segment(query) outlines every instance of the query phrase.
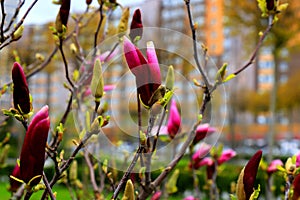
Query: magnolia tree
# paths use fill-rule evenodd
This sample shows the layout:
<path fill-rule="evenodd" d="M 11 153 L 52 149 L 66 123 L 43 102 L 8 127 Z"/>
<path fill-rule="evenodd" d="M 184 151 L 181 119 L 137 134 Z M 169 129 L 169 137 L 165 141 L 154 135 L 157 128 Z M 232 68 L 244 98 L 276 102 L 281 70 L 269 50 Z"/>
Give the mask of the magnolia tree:
<path fill-rule="evenodd" d="M 196 35 L 197 24 L 194 23 L 189 0 L 181 1 L 185 6 L 191 32 L 190 45 L 177 47 L 180 52 L 187 51 L 194 56 L 193 60 L 198 76 L 192 82 L 181 74 L 176 65 L 166 67 L 158 60 L 157 51 L 164 47 L 155 47 L 156 39 L 151 29 L 143 27 L 141 10 L 135 10 L 131 20 L 128 8 L 124 7 L 115 1 L 99 0 L 96 8 L 91 6 L 92 1 L 86 0 L 86 11 L 81 15 L 73 15 L 74 29 L 70 30 L 68 23 L 71 0 L 54 1 L 60 8 L 54 25 L 51 29 L 56 47 L 39 65 L 26 74 L 18 61 L 12 65 L 12 82 L 2 85 L 0 94 L 12 93 L 13 108 L 2 108 L 3 116 L 16 119 L 26 131 L 21 151 L 14 168 L 9 177 L 10 183 L 11 199 L 30 199 L 33 193 L 43 190 L 42 199 L 56 199 L 61 195 L 53 190 L 53 186 L 59 183 L 65 184 L 73 199 L 84 198 L 81 191 L 85 188 L 77 175 L 78 164 L 75 157 L 83 156 L 85 164 L 88 168 L 89 179 L 93 194 L 92 199 L 105 199 L 107 194 L 112 199 L 154 199 L 166 198 L 177 191 L 177 181 L 180 171 L 176 166 L 187 152 L 189 158 L 188 169 L 192 175 L 191 181 L 194 187 L 192 194 L 184 199 L 199 199 L 204 193 L 200 192 L 197 170 L 205 165 L 209 199 L 219 199 L 217 180 L 218 172 L 224 163 L 239 153 L 231 149 L 223 149 L 222 145 L 215 146 L 220 128 L 215 127 L 210 119 L 214 117 L 210 108 L 213 100 L 218 97 L 217 93 L 225 82 L 231 81 L 253 63 L 266 36 L 277 22 L 279 15 L 288 5 L 272 0 L 258 0 L 258 6 L 263 17 L 268 18 L 268 25 L 265 31 L 260 33 L 260 38 L 255 49 L 246 64 L 231 74 L 226 75 L 227 63 L 216 70 L 213 80 L 207 75 L 208 63 L 207 49 L 204 45 L 199 48 Z M 285 179 L 284 199 L 291 199 L 295 200 L 300 198 L 300 156 L 288 158 L 285 164 L 280 160 L 274 160 L 269 166 L 261 161 L 263 152 L 259 150 L 249 160 L 241 172 L 229 198 L 243 200 L 258 199 L 260 194 L 260 186 L 255 186 L 256 177 L 259 167 L 267 173 L 267 190 L 272 191 L 271 178 L 276 171 Z M 56 54 L 60 54 L 65 76 L 64 87 L 69 94 L 65 109 L 57 124 L 50 124 L 49 112 L 53 110 L 46 105 L 36 112 L 32 106 L 35 100 L 29 90 L 27 80 L 36 75 L 47 66 Z M 125 167 L 120 167 L 123 154 L 104 132 L 114 120 L 113 126 L 122 126 L 121 120 L 134 120 L 135 126 L 128 135 L 134 136 L 131 146 L 133 150 L 128 157 L 129 161 Z M 24 28 L 23 23 L 38 0 L 34 1 L 18 22 L 14 16 L 9 23 L 5 24 L 6 11 L 2 0 L 1 5 L 2 17 L 0 35 L 0 51 L 21 39 Z M 81 30 L 87 28 L 88 23 L 95 15 L 99 16 L 97 26 L 94 33 L 92 50 L 84 49 L 79 40 Z M 73 134 L 73 147 L 70 156 L 64 156 L 65 132 L 69 128 L 66 122 L 69 118 L 73 119 L 78 135 Z M 137 116 L 135 120 L 129 115 L 122 119 L 117 116 L 123 112 L 115 111 L 120 108 L 113 105 L 113 98 L 119 98 L 123 109 L 131 106 L 127 102 L 134 100 Z M 109 65 L 113 62 L 119 62 L 125 73 L 115 83 L 106 83 L 107 71 L 115 69 Z M 194 100 L 198 106 L 184 107 L 184 98 L 179 98 L 177 92 L 191 89 L 195 93 Z M 0 144 L 1 152 L 1 168 L 5 163 L 5 158 L 9 151 L 10 135 L 8 134 Z M 70 40 L 74 41 L 70 46 L 72 54 L 81 63 L 79 67 L 73 66 L 64 50 L 67 48 L 65 44 Z M 123 10 L 118 26 L 114 28 L 107 18 L 118 8 Z M 131 94 L 136 97 L 123 95 L 126 90 L 128 80 L 135 80 L 135 87 Z M 53 173 L 46 176 L 44 164 L 48 160 L 52 161 Z M 194 119 L 191 123 L 184 119 L 186 110 L 192 108 Z M 23 7 L 24 1 L 20 0 L 15 12 L 15 17 Z M 153 41 L 144 41 L 142 37 L 148 34 Z M 184 84 L 178 84 L 180 77 L 186 78 Z M 114 176 L 116 170 L 121 171 L 123 176 Z M 142 43 L 146 43 L 146 50 L 143 54 Z M 114 96 L 114 91 L 119 91 L 122 95 Z M 153 171 L 159 171 L 157 176 L 153 177 Z M 129 30 L 127 30 L 129 20 L 131 21 Z M 172 34 L 172 30 L 163 34 Z M 197 100 L 200 94 L 203 100 Z M 154 30 L 158 33 L 163 30 Z M 76 197 L 72 192 L 73 187 Z"/>

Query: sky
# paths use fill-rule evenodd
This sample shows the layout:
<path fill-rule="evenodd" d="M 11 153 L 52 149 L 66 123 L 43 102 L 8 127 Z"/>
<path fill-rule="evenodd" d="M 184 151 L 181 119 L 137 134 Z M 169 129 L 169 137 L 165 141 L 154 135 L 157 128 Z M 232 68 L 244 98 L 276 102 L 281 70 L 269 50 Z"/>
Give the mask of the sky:
<path fill-rule="evenodd" d="M 58 12 L 59 8 L 59 5 L 52 4 L 52 0 L 39 0 L 29 14 L 26 19 L 24 23 L 25 24 L 42 24 L 50 21 L 54 21 Z M 86 7 L 85 0 L 72 0 L 71 3 L 71 13 L 78 12 L 84 12 L 84 11 Z M 27 9 L 31 4 L 33 0 L 26 0 L 24 5 L 21 10 L 19 16 L 22 17 L 26 11 Z M 118 2 L 122 5 L 129 5 L 135 3 L 141 2 L 144 0 L 119 0 L 116 2 Z M 98 5 L 97 0 L 94 0 L 92 4 L 93 5 L 97 6 Z"/>

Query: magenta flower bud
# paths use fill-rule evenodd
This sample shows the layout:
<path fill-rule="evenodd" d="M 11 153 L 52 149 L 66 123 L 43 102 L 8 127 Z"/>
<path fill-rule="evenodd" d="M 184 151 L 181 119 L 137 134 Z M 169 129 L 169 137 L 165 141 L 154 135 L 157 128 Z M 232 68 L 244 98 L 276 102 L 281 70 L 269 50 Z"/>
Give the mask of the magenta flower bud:
<path fill-rule="evenodd" d="M 243 179 L 244 189 L 246 200 L 248 200 L 253 192 L 254 186 L 254 182 L 255 182 L 259 164 L 262 156 L 262 151 L 260 150 L 254 154 L 248 162 L 246 166 L 245 166 Z"/>
<path fill-rule="evenodd" d="M 126 61 L 131 71 L 134 75 L 136 79 L 136 83 L 139 96 L 143 104 L 147 106 L 147 107 L 151 107 L 154 102 L 150 102 L 152 96 L 161 84 L 161 80 L 159 64 L 157 58 L 154 46 L 152 42 L 147 42 L 147 56 L 148 62 L 144 57 L 139 49 L 132 44 L 125 36 L 124 38 L 124 49 Z"/>
<path fill-rule="evenodd" d="M 300 167 L 300 152 L 299 152 L 296 157 L 296 167 Z"/>
<path fill-rule="evenodd" d="M 218 165 L 220 165 L 225 162 L 229 160 L 235 156 L 236 156 L 236 152 L 234 150 L 230 149 L 223 151 L 221 155 L 217 160 Z"/>
<path fill-rule="evenodd" d="M 151 198 L 151 200 L 160 200 L 160 198 L 162 194 L 162 192 L 160 191 L 159 191 L 155 192 L 155 193 Z"/>
<path fill-rule="evenodd" d="M 20 177 L 23 181 L 31 186 L 33 186 L 39 183 L 43 172 L 44 163 L 45 155 L 45 150 L 50 124 L 48 112 L 48 106 L 44 106 L 34 117 L 30 124 L 26 133 L 20 157 Z"/>
<path fill-rule="evenodd" d="M 266 0 L 267 8 L 269 11 L 273 10 L 275 6 L 275 0 Z"/>
<path fill-rule="evenodd" d="M 199 199 L 192 196 L 187 196 L 189 197 L 186 197 L 182 200 L 199 200 Z"/>
<path fill-rule="evenodd" d="M 198 126 L 196 130 L 196 135 L 193 141 L 193 144 L 197 144 L 198 142 L 202 140 L 206 137 L 210 135 L 215 132 L 216 132 L 216 128 L 210 127 L 209 124 L 202 124 Z"/>
<path fill-rule="evenodd" d="M 22 183 L 10 177 L 10 186 L 9 191 L 14 192 L 16 192 L 18 189 L 22 184 Z M 20 168 L 18 164 L 16 164 L 11 175 L 16 178 L 20 179 Z"/>
<path fill-rule="evenodd" d="M 105 52 L 98 56 L 96 56 L 96 59 L 99 58 L 101 62 L 107 62 L 114 58 L 118 53 L 118 49 L 114 50 L 113 52 L 109 51 L 105 51 Z"/>
<path fill-rule="evenodd" d="M 194 168 L 197 169 L 198 169 L 203 166 L 210 166 L 214 165 L 214 160 L 213 162 L 212 158 L 208 157 L 206 157 L 202 159 L 197 163 L 194 163 Z"/>
<path fill-rule="evenodd" d="M 20 113 L 24 114 L 28 114 L 31 110 L 31 106 L 29 92 L 27 81 L 26 82 L 26 77 L 22 68 L 19 63 L 15 62 L 13 66 L 12 73 L 12 78 L 14 86 L 13 87 L 13 100 L 15 109 L 17 109 Z"/>
<path fill-rule="evenodd" d="M 279 159 L 275 159 L 277 160 L 273 160 L 270 164 L 267 169 L 267 173 L 270 174 L 271 174 L 277 171 L 278 170 L 277 167 L 279 166 L 283 166 L 283 162 Z"/>
<path fill-rule="evenodd" d="M 86 0 L 86 4 L 89 5 L 92 3 L 92 0 Z"/>
<path fill-rule="evenodd" d="M 67 26 L 67 25 L 69 14 L 71 1 L 69 0 L 62 0 L 62 2 L 59 12 L 61 23 L 66 26 Z"/>
<path fill-rule="evenodd" d="M 104 85 L 104 90 L 105 92 L 110 91 L 114 89 L 115 89 L 116 86 L 111 84 L 112 85 Z"/>
<path fill-rule="evenodd" d="M 300 174 L 298 174 L 295 178 L 293 182 L 293 192 L 294 190 L 292 200 L 299 200 L 300 198 Z"/>
<path fill-rule="evenodd" d="M 211 145 L 210 145 L 203 143 L 198 150 L 194 153 L 192 157 L 193 163 L 199 163 L 210 150 L 211 149 Z"/>
<path fill-rule="evenodd" d="M 138 37 L 142 38 L 143 32 L 143 27 L 141 13 L 140 9 L 136 9 L 133 16 L 130 27 L 130 32 L 129 34 L 131 41 L 134 41 L 137 36 L 140 36 Z"/>
<path fill-rule="evenodd" d="M 176 105 L 176 101 L 174 100 L 171 101 L 170 111 L 169 111 L 170 113 L 168 121 L 167 126 L 168 133 L 171 139 L 173 139 L 179 131 L 181 122 L 180 114 L 179 113 Z"/>

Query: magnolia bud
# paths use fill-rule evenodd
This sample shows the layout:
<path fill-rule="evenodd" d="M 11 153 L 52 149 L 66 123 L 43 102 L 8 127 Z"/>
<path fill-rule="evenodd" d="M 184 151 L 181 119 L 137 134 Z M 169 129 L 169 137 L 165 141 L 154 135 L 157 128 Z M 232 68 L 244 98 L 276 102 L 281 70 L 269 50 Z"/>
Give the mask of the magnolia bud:
<path fill-rule="evenodd" d="M 127 8 L 124 8 L 122 14 L 118 27 L 118 33 L 122 35 L 124 35 L 126 31 L 128 26 L 128 22 L 130 13 L 128 6 Z"/>
<path fill-rule="evenodd" d="M 135 199 L 134 192 L 134 187 L 132 181 L 129 179 L 126 184 L 126 185 L 123 197 L 122 196 L 122 200 L 133 200 Z"/>
<path fill-rule="evenodd" d="M 96 59 L 94 66 L 92 79 L 91 84 L 91 88 L 92 94 L 99 102 L 99 97 L 100 99 L 103 95 L 104 89 L 104 83 L 102 73 L 102 68 L 101 61 L 98 59 Z"/>
<path fill-rule="evenodd" d="M 168 69 L 166 80 L 166 88 L 170 90 L 172 90 L 174 86 L 175 78 L 174 69 L 172 65 L 170 65 Z"/>

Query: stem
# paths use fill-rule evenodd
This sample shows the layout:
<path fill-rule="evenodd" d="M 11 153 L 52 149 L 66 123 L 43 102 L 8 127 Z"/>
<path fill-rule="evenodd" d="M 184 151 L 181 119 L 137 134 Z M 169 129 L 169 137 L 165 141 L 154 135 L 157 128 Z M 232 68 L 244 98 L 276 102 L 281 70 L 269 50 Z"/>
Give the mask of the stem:
<path fill-rule="evenodd" d="M 288 174 L 287 177 L 287 179 L 285 189 L 285 195 L 284 199 L 287 200 L 289 200 L 289 194 L 291 185 L 294 179 L 293 175 L 292 174 Z"/>
<path fill-rule="evenodd" d="M 254 61 L 254 60 L 257 56 L 258 52 L 262 45 L 264 40 L 269 32 L 270 32 L 274 24 L 273 21 L 274 16 L 272 15 L 270 15 L 269 18 L 269 22 L 268 26 L 264 32 L 263 33 L 263 34 L 260 38 L 248 62 L 243 66 L 233 73 L 235 75 L 237 75 L 249 67 Z"/>
<path fill-rule="evenodd" d="M 189 22 L 192 33 L 193 43 L 193 48 L 194 54 L 193 52 L 195 62 L 196 62 L 197 67 L 200 72 L 206 87 L 211 87 L 211 84 L 210 84 L 206 74 L 204 71 L 204 70 L 199 61 L 198 55 L 197 44 L 196 30 L 193 22 L 193 18 L 191 12 L 190 4 L 190 0 L 185 0 L 187 10 L 188 14 Z"/>
<path fill-rule="evenodd" d="M 96 55 L 97 49 L 98 40 L 98 36 L 103 20 L 104 16 L 103 13 L 103 3 L 100 4 L 99 12 L 100 16 L 100 20 L 98 24 L 97 28 L 94 35 L 94 46 L 93 59 Z"/>
<path fill-rule="evenodd" d="M 213 167 L 214 167 L 214 171 L 212 176 L 212 180 L 210 190 L 210 199 L 213 200 L 219 200 L 219 195 L 217 185 L 216 186 L 217 170 L 218 165 L 217 161 L 215 161 Z M 209 167 L 208 165 L 207 167 Z"/>
<path fill-rule="evenodd" d="M 63 49 L 63 40 L 64 39 L 60 38 L 59 45 L 59 50 L 60 50 L 63 61 L 65 68 L 66 78 L 69 83 L 70 84 L 73 89 L 74 87 L 74 85 L 71 80 L 69 76 L 69 72 L 68 65 Z"/>
<path fill-rule="evenodd" d="M 95 171 L 94 171 L 92 162 L 89 156 L 89 155 L 88 151 L 84 150 L 84 156 L 86 163 L 87 163 L 90 174 L 90 179 L 93 189 L 94 193 L 94 197 L 95 199 L 99 199 L 100 197 L 100 193 L 98 189 L 98 186 L 96 182 L 95 175 Z"/>
<path fill-rule="evenodd" d="M 19 0 L 19 3 L 16 9 L 14 14 L 9 23 L 4 30 L 4 32 L 5 32 L 9 31 L 11 27 L 16 19 L 22 6 L 24 5 L 25 1 L 26 0 Z"/>
<path fill-rule="evenodd" d="M 3 42 L 3 43 L 0 44 L 0 50 L 11 43 L 12 42 L 15 40 L 12 40 L 12 37 L 16 30 L 22 25 L 26 18 L 29 13 L 34 6 L 38 1 L 39 0 L 34 0 L 25 13 L 21 19 L 16 25 L 13 30 L 10 34 L 9 37 L 6 37 L 4 41 Z M 4 42 L 5 41 L 9 38 L 11 38 L 10 41 L 6 42 Z"/>
<path fill-rule="evenodd" d="M 121 189 L 127 181 L 133 169 L 136 164 L 138 159 L 140 156 L 140 155 L 144 150 L 144 148 L 143 147 L 139 147 L 135 154 L 133 159 L 128 168 L 124 174 L 117 187 L 111 199 L 117 199 L 119 193 Z"/>
<path fill-rule="evenodd" d="M 44 172 L 43 173 L 43 181 L 46 187 L 46 189 L 50 195 L 51 200 L 55 200 L 56 199 L 53 193 L 48 181 L 46 176 Z"/>
<path fill-rule="evenodd" d="M 2 17 L 0 30 L 1 32 L 0 31 L 1 36 L 0 34 L 1 40 L 0 39 L 1 43 L 4 42 L 5 38 L 4 40 L 4 29 L 3 31 L 4 27 L 5 19 L 6 15 L 4 5 L 4 1 L 2 0 L 1 3 L 1 11 Z"/>
<path fill-rule="evenodd" d="M 190 160 L 191 164 L 192 168 L 191 166 L 193 180 L 193 184 L 195 193 L 195 197 L 198 198 L 200 198 L 200 194 L 198 180 L 196 172 L 194 168 L 194 162 L 192 158 L 194 151 L 194 146 L 192 143 L 189 148 Z"/>

